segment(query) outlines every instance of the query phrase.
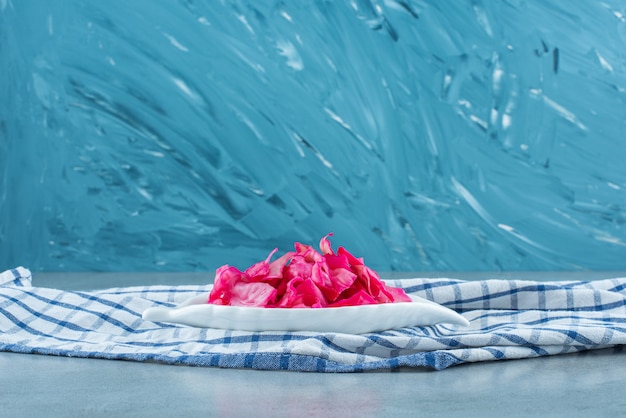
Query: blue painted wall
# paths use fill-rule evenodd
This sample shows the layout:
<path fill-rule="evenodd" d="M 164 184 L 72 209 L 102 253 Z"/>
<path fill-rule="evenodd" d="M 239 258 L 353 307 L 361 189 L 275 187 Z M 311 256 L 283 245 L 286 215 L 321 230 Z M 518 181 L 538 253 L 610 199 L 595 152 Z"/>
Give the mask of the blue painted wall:
<path fill-rule="evenodd" d="M 479 270 L 623 269 L 626 265 L 626 6 L 623 1 L 438 1 L 434 0 L 340 1 L 300 1 L 0 0 L 0 268 L 24 265 L 35 270 L 187 271 L 212 270 L 225 263 L 244 268 L 277 247 L 286 252 L 295 240 L 313 244 L 331 230 L 334 245 L 343 245 L 380 271 Z"/>

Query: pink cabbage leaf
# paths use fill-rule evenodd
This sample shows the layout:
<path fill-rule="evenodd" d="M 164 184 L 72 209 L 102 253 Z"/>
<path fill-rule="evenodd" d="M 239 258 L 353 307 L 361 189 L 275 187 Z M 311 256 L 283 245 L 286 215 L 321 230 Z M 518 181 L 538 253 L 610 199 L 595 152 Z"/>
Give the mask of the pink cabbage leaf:
<path fill-rule="evenodd" d="M 333 235 L 329 234 L 320 240 L 320 253 L 312 247 L 299 243 L 295 243 L 295 252 L 288 252 L 277 259 L 269 262 L 278 249 L 273 250 L 266 259 L 251 266 L 243 272 L 234 267 L 225 265 L 217 269 L 213 288 L 209 296 L 208 303 L 219 305 L 276 308 L 320 308 L 400 302 L 411 302 L 410 298 L 402 289 L 389 286 L 382 281 L 376 272 L 366 266 L 361 258 L 357 258 L 342 247 L 334 253 L 328 237 Z"/>

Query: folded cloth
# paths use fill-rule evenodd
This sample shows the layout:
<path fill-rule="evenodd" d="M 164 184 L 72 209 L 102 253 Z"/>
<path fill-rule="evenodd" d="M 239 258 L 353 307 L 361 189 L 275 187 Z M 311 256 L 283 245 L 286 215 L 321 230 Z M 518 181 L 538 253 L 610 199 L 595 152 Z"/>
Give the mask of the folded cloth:
<path fill-rule="evenodd" d="M 611 347 L 626 344 L 626 278 L 594 281 L 544 282 L 498 280 L 468 281 L 445 279 L 413 279 L 390 281 L 389 284 L 456 310 L 471 322 L 469 327 L 441 325 L 405 328 L 361 335 L 308 332 L 254 332 L 197 328 L 142 320 L 141 313 L 152 306 L 173 306 L 194 295 L 211 290 L 209 285 L 155 286 L 116 288 L 94 291 L 67 291 L 31 286 L 31 274 L 27 269 L 17 268 L 0 274 L 0 351 L 157 362 L 216 367 L 329 372 L 347 372 L 408 367 L 424 367 L 438 370 L 462 363 L 535 357 Z"/>

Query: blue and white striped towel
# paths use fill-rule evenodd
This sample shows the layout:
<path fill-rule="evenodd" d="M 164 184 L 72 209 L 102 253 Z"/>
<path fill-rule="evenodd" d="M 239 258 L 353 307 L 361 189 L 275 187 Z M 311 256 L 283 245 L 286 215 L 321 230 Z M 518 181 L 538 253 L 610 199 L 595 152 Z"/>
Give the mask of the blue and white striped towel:
<path fill-rule="evenodd" d="M 155 286 L 118 288 L 96 291 L 66 291 L 32 286 L 29 270 L 19 268 L 0 273 L 0 351 L 157 362 L 203 366 L 329 372 L 346 372 L 407 367 L 425 367 L 439 370 L 462 363 L 534 357 L 626 345 L 626 279 L 546 283 L 502 280 L 464 281 L 445 279 L 412 279 L 389 282 L 414 294 L 432 300 L 462 313 L 470 322 L 469 328 L 444 325 L 406 328 L 362 335 L 303 332 L 251 332 L 196 328 L 143 321 L 141 315 L 144 310 L 155 305 L 173 306 L 197 293 L 209 291 L 210 286 Z"/>

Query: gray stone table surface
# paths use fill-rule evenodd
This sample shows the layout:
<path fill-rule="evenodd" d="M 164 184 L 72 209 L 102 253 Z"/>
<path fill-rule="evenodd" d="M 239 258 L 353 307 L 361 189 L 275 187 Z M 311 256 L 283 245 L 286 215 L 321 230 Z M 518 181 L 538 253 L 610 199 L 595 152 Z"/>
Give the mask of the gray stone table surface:
<path fill-rule="evenodd" d="M 619 348 L 532 359 L 481 363 L 458 366 L 441 371 L 405 369 L 399 371 L 350 374 L 325 374 L 206 368 L 120 361 L 6 353 L 0 353 L 0 416 L 14 417 L 61 416 L 65 417 L 136 416 L 301 417 L 352 417 L 385 416 L 400 417 L 445 416 L 483 417 L 496 416 L 543 416 L 584 417 L 623 416 L 626 410 L 626 350 Z M 211 276 L 206 274 L 42 273 L 34 273 L 34 285 L 67 289 L 87 289 L 150 284 L 196 284 L 210 282 Z M 499 278 L 549 281 L 558 280 L 591 280 L 626 276 L 626 272 L 586 272 L 436 273 L 418 273 L 386 274 L 384 278 L 423 277 L 450 277 L 470 280 Z"/>

